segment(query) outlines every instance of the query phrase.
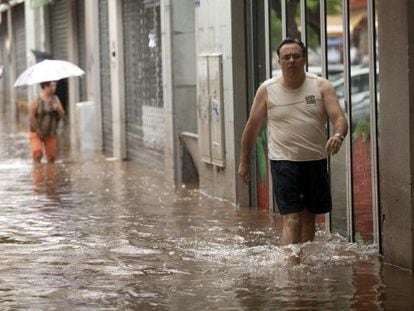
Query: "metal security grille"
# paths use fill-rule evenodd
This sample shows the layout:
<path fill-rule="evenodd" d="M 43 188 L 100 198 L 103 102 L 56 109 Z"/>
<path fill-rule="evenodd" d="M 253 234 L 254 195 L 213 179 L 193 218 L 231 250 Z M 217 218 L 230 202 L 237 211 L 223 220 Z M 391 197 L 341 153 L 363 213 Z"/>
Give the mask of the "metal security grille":
<path fill-rule="evenodd" d="M 12 16 L 15 46 L 13 50 L 16 55 L 16 72 L 17 76 L 25 70 L 27 66 L 26 57 L 26 51 L 25 28 L 25 21 L 24 4 L 20 4 L 12 8 Z M 24 105 L 27 101 L 27 88 L 20 87 L 16 89 L 17 95 L 17 100 L 19 105 Z"/>
<path fill-rule="evenodd" d="M 86 71 L 87 62 L 86 61 L 86 54 L 85 31 L 85 7 L 84 0 L 77 0 L 76 7 L 77 28 L 78 44 L 78 57 L 79 65 L 82 69 Z M 79 79 L 79 89 L 80 101 L 86 101 L 87 99 L 86 79 L 87 78 L 83 77 Z"/>
<path fill-rule="evenodd" d="M 159 107 L 163 107 L 162 92 L 162 69 L 161 46 L 161 33 L 160 10 L 160 0 L 144 0 L 144 26 L 141 30 L 141 35 L 144 39 L 143 52 L 143 57 L 145 61 L 144 74 L 145 90 L 145 105 Z"/>
<path fill-rule="evenodd" d="M 125 0 L 123 4 L 123 16 L 125 71 L 126 122 L 127 140 L 127 157 L 159 168 L 163 168 L 164 124 L 163 120 L 162 79 L 161 43 L 160 22 L 160 12 L 159 1 L 141 1 Z"/>
<path fill-rule="evenodd" d="M 108 0 L 99 0 L 99 27 L 100 31 L 99 35 L 100 41 L 100 72 L 101 94 L 103 138 L 103 150 L 105 154 L 112 154 L 113 150 L 112 135 L 112 117 L 111 94 L 111 85 L 110 62 L 109 34 L 108 11 Z"/>

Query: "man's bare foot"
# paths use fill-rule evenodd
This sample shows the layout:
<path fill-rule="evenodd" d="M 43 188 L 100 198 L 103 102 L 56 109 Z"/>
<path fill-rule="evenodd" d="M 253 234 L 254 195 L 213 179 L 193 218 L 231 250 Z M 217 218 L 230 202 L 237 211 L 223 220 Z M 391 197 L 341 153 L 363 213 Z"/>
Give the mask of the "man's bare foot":
<path fill-rule="evenodd" d="M 284 247 L 285 258 L 285 261 L 288 266 L 296 266 L 300 264 L 301 263 L 302 253 L 301 245 L 297 244 L 290 244 Z"/>

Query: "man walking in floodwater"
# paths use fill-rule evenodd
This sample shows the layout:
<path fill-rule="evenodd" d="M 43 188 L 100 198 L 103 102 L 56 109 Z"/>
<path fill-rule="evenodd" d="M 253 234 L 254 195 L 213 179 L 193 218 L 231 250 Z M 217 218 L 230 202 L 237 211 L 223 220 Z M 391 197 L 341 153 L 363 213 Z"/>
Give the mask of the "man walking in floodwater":
<path fill-rule="evenodd" d="M 329 180 L 327 170 L 327 156 L 337 154 L 348 131 L 348 123 L 340 106 L 334 88 L 328 80 L 306 72 L 304 68 L 306 60 L 306 48 L 300 40 L 288 38 L 281 42 L 277 50 L 282 75 L 266 80 L 257 90 L 248 120 L 243 133 L 239 168 L 238 172 L 242 179 L 247 183 L 249 179 L 249 155 L 254 145 L 262 123 L 267 119 L 269 136 L 268 141 L 269 156 L 273 181 L 274 192 L 280 213 L 283 217 L 283 226 L 282 241 L 283 245 L 313 241 L 315 234 L 315 215 L 331 212 L 332 207 Z M 335 134 L 327 140 L 325 127 L 328 117 L 333 125 Z"/>

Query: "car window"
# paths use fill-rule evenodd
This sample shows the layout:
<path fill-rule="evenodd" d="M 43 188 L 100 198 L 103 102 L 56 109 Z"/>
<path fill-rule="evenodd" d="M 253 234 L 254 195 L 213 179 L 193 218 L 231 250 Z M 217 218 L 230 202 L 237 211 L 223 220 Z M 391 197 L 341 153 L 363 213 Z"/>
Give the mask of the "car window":
<path fill-rule="evenodd" d="M 351 76 L 351 94 L 359 93 L 368 91 L 369 89 L 369 74 L 367 73 L 364 73 L 360 74 L 356 74 L 358 75 Z"/>
<path fill-rule="evenodd" d="M 362 91 L 368 91 L 369 89 L 369 74 L 363 74 L 365 75 L 361 75 L 361 81 Z"/>
<path fill-rule="evenodd" d="M 336 87 L 336 91 L 338 98 L 343 98 L 344 96 L 344 84 L 342 83 Z"/>

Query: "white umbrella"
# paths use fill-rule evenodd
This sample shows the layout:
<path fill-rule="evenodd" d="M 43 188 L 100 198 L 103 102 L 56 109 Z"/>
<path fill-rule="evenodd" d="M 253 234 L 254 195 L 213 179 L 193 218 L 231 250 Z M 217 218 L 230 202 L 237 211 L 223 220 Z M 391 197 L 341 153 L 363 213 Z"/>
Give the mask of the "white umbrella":
<path fill-rule="evenodd" d="M 57 81 L 61 79 L 76 76 L 80 76 L 85 73 L 82 69 L 75 65 L 69 62 L 60 60 L 44 60 L 28 68 L 19 76 L 14 85 L 15 87 L 19 86 L 36 84 L 38 83 L 50 81 Z"/>

